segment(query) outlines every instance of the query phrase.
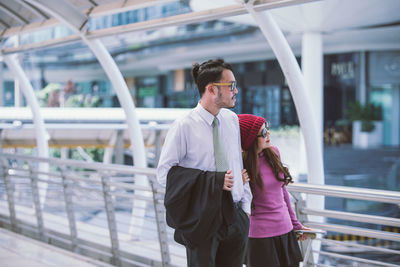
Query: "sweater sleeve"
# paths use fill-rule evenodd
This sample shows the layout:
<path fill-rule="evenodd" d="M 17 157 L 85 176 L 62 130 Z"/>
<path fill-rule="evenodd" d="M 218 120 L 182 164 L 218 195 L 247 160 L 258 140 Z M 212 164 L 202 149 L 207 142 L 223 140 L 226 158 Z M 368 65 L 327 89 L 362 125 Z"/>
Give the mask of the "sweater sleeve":
<path fill-rule="evenodd" d="M 289 195 L 287 190 L 285 185 L 284 187 L 283 185 L 282 189 L 284 197 L 284 199 L 286 203 L 288 210 L 292 223 L 294 230 L 298 230 L 302 228 L 303 226 L 298 220 L 292 208 Z"/>

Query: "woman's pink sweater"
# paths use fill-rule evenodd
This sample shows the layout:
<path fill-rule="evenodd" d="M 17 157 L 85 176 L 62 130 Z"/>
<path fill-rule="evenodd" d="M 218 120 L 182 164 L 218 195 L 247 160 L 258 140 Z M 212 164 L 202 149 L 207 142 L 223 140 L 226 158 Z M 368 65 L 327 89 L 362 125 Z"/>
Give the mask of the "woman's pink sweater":
<path fill-rule="evenodd" d="M 259 164 L 260 172 L 264 185 L 264 192 L 256 185 L 253 191 L 253 200 L 254 208 L 251 212 L 250 221 L 249 237 L 254 238 L 261 238 L 277 236 L 287 233 L 294 229 L 297 230 L 302 228 L 302 224 L 297 219 L 295 214 L 292 209 L 289 196 L 285 185 L 282 188 L 283 182 L 277 180 L 274 175 L 271 168 L 265 159 L 263 153 L 259 153 Z M 277 148 L 273 147 L 274 150 L 279 154 Z M 280 175 L 283 179 L 283 174 Z"/>

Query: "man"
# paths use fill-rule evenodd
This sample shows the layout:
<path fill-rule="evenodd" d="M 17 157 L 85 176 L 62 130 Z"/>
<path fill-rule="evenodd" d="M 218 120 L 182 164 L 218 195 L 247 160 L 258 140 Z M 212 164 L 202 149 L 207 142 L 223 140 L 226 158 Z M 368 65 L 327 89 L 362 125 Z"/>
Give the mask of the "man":
<path fill-rule="evenodd" d="M 188 266 L 222 266 L 233 267 L 242 265 L 247 239 L 249 223 L 248 218 L 252 196 L 247 182 L 244 186 L 242 179 L 242 171 L 244 176 L 248 174 L 243 169 L 239 127 L 237 114 L 227 109 L 235 106 L 237 90 L 235 77 L 232 71 L 232 67 L 221 59 L 216 59 L 193 65 L 192 74 L 200 94 L 200 100 L 197 106 L 182 118 L 177 120 L 170 129 L 167 135 L 159 161 L 157 177 L 160 184 L 166 185 L 170 170 L 178 166 L 210 172 L 222 172 L 221 191 L 228 192 L 233 200 L 233 207 L 234 219 L 232 223 L 223 223 L 212 236 L 194 247 L 186 246 Z"/>

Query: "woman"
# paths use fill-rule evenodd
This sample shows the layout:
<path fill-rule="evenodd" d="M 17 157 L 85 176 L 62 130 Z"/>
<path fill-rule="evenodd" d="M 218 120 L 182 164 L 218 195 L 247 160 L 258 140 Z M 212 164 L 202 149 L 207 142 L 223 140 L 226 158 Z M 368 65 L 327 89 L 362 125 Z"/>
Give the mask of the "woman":
<path fill-rule="evenodd" d="M 272 146 L 270 141 L 268 125 L 264 118 L 249 114 L 239 114 L 239 119 L 244 167 L 247 171 L 247 175 L 243 175 L 244 182 L 249 181 L 253 195 L 252 208 L 250 218 L 250 224 L 247 257 L 247 264 L 249 267 L 282 266 L 299 266 L 299 262 L 302 261 L 301 253 L 294 230 L 312 230 L 303 226 L 297 219 L 295 214 L 292 209 L 289 196 L 286 189 L 286 185 L 293 182 L 290 174 L 287 168 L 282 165 L 278 149 Z M 304 235 L 298 239 L 304 240 L 308 237 Z"/>

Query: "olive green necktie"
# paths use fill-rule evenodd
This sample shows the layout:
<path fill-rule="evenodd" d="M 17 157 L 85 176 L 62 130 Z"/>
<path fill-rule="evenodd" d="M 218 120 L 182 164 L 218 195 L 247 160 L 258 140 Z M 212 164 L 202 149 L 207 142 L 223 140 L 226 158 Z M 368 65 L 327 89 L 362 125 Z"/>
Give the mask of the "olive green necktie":
<path fill-rule="evenodd" d="M 213 136 L 214 154 L 216 167 L 216 171 L 221 172 L 226 172 L 229 168 L 226 158 L 224 149 L 219 136 L 218 123 L 218 121 L 216 117 L 215 117 L 212 124 L 213 128 Z"/>

